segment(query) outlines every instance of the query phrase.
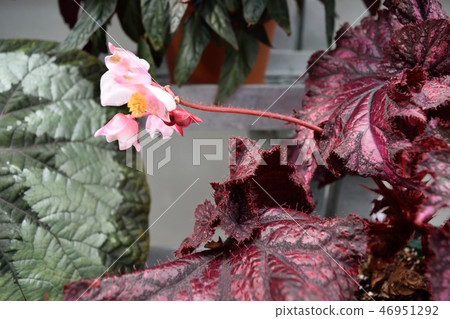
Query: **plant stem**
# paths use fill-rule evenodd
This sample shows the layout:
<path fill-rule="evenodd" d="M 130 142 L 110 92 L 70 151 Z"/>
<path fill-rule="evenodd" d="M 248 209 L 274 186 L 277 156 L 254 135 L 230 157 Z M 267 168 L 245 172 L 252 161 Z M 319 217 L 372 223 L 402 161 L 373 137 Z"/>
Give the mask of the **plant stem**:
<path fill-rule="evenodd" d="M 191 108 L 208 112 L 229 113 L 250 115 L 269 118 L 285 121 L 294 124 L 302 126 L 310 129 L 320 134 L 323 132 L 323 129 L 315 125 L 296 118 L 292 116 L 285 115 L 277 113 L 269 112 L 258 110 L 235 107 L 211 106 L 193 102 L 187 101 L 175 95 L 169 86 L 165 86 L 164 88 L 167 92 L 173 96 L 177 103 L 185 106 Z"/>

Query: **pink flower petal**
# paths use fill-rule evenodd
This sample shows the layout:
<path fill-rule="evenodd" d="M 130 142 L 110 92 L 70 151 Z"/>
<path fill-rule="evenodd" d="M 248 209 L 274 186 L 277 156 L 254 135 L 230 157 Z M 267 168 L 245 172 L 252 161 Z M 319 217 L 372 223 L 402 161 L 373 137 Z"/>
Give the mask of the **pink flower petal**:
<path fill-rule="evenodd" d="M 113 106 L 120 106 L 126 104 L 133 93 L 137 90 L 131 86 L 118 83 L 115 79 L 115 76 L 112 72 L 108 71 L 101 77 L 100 83 L 100 87 L 101 93 L 100 97 L 101 103 L 104 106 L 108 105 Z"/>
<path fill-rule="evenodd" d="M 164 121 L 170 122 L 169 111 L 176 107 L 176 104 L 172 96 L 163 90 L 150 85 L 145 85 L 140 92 L 144 94 L 147 101 L 147 107 L 146 112 L 155 115 Z"/>
<path fill-rule="evenodd" d="M 172 110 L 176 109 L 177 105 L 173 98 L 169 93 L 162 89 L 154 86 L 149 85 L 145 87 L 148 88 L 152 93 L 165 107 L 168 111 L 172 111 Z"/>
<path fill-rule="evenodd" d="M 110 142 L 118 140 L 119 144 L 119 149 L 122 150 L 128 149 L 129 147 L 134 146 L 138 152 L 142 149 L 138 141 L 138 136 L 139 126 L 138 124 L 131 115 L 127 115 L 120 113 L 118 113 L 104 126 L 97 131 L 94 136 L 96 137 L 101 136 L 105 136 L 107 141 Z"/>
<path fill-rule="evenodd" d="M 154 138 L 157 136 L 157 132 L 161 133 L 163 138 L 165 138 L 169 137 L 173 134 L 174 128 L 175 130 L 174 126 L 169 126 L 164 123 L 160 118 L 156 116 L 151 115 L 147 117 L 146 125 L 146 129 L 152 138 Z M 178 129 L 177 132 L 179 133 Z"/>
<path fill-rule="evenodd" d="M 149 63 L 146 60 L 138 58 L 135 54 L 130 51 L 120 48 L 116 48 L 113 44 L 109 43 L 109 48 L 112 55 L 105 58 L 105 63 L 108 69 L 118 74 L 123 74 L 125 69 L 127 71 L 134 70 L 137 72 L 147 72 L 150 67 Z"/>

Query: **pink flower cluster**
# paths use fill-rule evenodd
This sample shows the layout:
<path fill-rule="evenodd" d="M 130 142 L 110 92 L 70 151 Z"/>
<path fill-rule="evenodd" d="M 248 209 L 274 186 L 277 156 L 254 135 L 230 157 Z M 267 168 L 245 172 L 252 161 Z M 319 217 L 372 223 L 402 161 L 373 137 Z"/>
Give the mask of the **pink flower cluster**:
<path fill-rule="evenodd" d="M 177 108 L 177 104 L 172 96 L 153 81 L 148 71 L 150 66 L 147 61 L 140 59 L 131 52 L 114 46 L 110 43 L 109 48 L 112 55 L 105 57 L 105 63 L 108 70 L 102 77 L 100 83 L 102 105 L 116 106 L 127 105 L 131 113 L 126 115 L 121 113 L 116 114 L 109 122 L 95 133 L 95 137 L 105 136 L 108 142 L 118 140 L 120 150 L 124 150 L 134 146 L 138 152 L 142 149 L 138 141 L 139 126 L 136 118 L 147 116 L 145 128 L 153 139 L 160 132 L 164 138 L 170 137 L 174 131 L 183 136 L 183 128 L 194 122 L 203 122 L 200 118 L 185 110 Z"/>

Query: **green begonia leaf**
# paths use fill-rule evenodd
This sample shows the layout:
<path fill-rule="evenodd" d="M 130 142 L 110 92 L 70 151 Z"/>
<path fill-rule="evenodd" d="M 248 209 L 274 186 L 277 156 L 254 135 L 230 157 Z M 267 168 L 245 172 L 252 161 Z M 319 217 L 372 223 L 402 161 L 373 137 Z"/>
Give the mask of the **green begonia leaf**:
<path fill-rule="evenodd" d="M 239 9 L 241 0 L 225 0 L 224 3 L 228 11 L 233 12 L 237 11 Z"/>
<path fill-rule="evenodd" d="M 228 13 L 225 4 L 221 1 L 206 1 L 198 0 L 193 2 L 193 5 L 200 15 L 212 30 L 231 45 L 234 49 L 238 49 L 238 42 Z"/>
<path fill-rule="evenodd" d="M 287 0 L 278 0 L 276 1 L 268 1 L 267 4 L 267 9 L 272 18 L 276 21 L 279 26 L 288 34 L 290 34 L 290 23 L 289 10 L 287 2 Z"/>
<path fill-rule="evenodd" d="M 170 40 L 170 36 L 176 32 L 181 22 L 187 7 L 186 3 L 179 2 L 179 0 L 140 0 L 140 4 L 142 13 L 142 21 L 147 35 L 154 51 L 164 51 Z"/>
<path fill-rule="evenodd" d="M 325 11 L 326 32 L 326 33 L 328 45 L 332 45 L 331 44 L 333 40 L 334 31 L 335 19 L 335 0 L 326 0 L 324 1 Z"/>
<path fill-rule="evenodd" d="M 170 20 L 170 33 L 172 34 L 176 32 L 179 26 L 187 8 L 187 3 L 180 2 L 179 0 L 169 0 L 169 6 L 170 12 L 169 10 Z"/>
<path fill-rule="evenodd" d="M 116 12 L 123 30 L 133 41 L 137 42 L 141 36 L 145 33 L 144 27 L 142 21 L 141 7 L 140 0 L 118 0 Z"/>
<path fill-rule="evenodd" d="M 177 84 L 181 85 L 187 82 L 192 73 L 198 64 L 205 48 L 209 42 L 211 36 L 207 26 L 197 14 L 190 15 L 183 26 L 181 41 L 179 50 L 177 56 L 174 73 Z"/>
<path fill-rule="evenodd" d="M 244 0 L 242 1 L 243 7 L 243 11 L 245 20 L 250 24 L 255 24 L 258 22 L 266 7 L 268 0 Z"/>
<path fill-rule="evenodd" d="M 228 47 L 225 53 L 225 58 L 221 70 L 219 81 L 219 86 L 216 103 L 220 104 L 233 93 L 246 78 L 249 74 L 257 58 L 259 50 L 259 44 L 258 39 L 249 34 L 244 32 L 238 33 L 239 46 L 240 50 L 235 50 L 231 47 Z"/>
<path fill-rule="evenodd" d="M 148 247 L 148 236 L 144 236 L 127 250 L 130 245 L 148 228 L 149 194 L 144 174 L 126 166 L 124 152 L 118 152 L 116 143 L 109 144 L 102 138 L 94 138 L 92 134 L 113 116 L 117 109 L 101 107 L 97 101 L 99 79 L 105 68 L 94 57 L 79 51 L 54 54 L 48 54 L 57 44 L 52 42 L 21 40 L 2 40 L 0 44 L 0 300 L 24 300 L 61 299 L 63 284 L 82 278 L 94 278 L 101 275 L 112 264 L 116 262 L 109 272 L 144 264 Z M 123 257 L 116 261 L 124 253 Z"/>
<path fill-rule="evenodd" d="M 167 8 L 168 3 L 164 0 L 141 0 L 141 5 L 142 19 L 144 27 L 151 44 L 153 48 L 157 51 L 161 50 L 163 48 L 166 31 L 168 27 L 167 19 L 168 15 L 166 14 Z"/>
<path fill-rule="evenodd" d="M 82 10 L 80 10 L 80 16 L 74 27 L 70 32 L 67 38 L 54 49 L 57 51 L 65 51 L 74 49 L 79 45 L 85 43 L 94 32 L 107 22 L 114 12 L 117 0 L 86 0 Z"/>

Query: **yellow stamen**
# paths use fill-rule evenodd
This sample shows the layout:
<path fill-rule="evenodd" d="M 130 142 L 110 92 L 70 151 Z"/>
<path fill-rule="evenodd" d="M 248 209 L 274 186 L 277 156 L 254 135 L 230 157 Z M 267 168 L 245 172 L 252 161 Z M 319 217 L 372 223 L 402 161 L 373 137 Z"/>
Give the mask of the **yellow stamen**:
<path fill-rule="evenodd" d="M 147 106 L 147 101 L 145 97 L 142 93 L 138 92 L 134 93 L 133 93 L 127 105 L 130 111 L 133 116 L 138 117 L 142 116 L 146 110 Z"/>

